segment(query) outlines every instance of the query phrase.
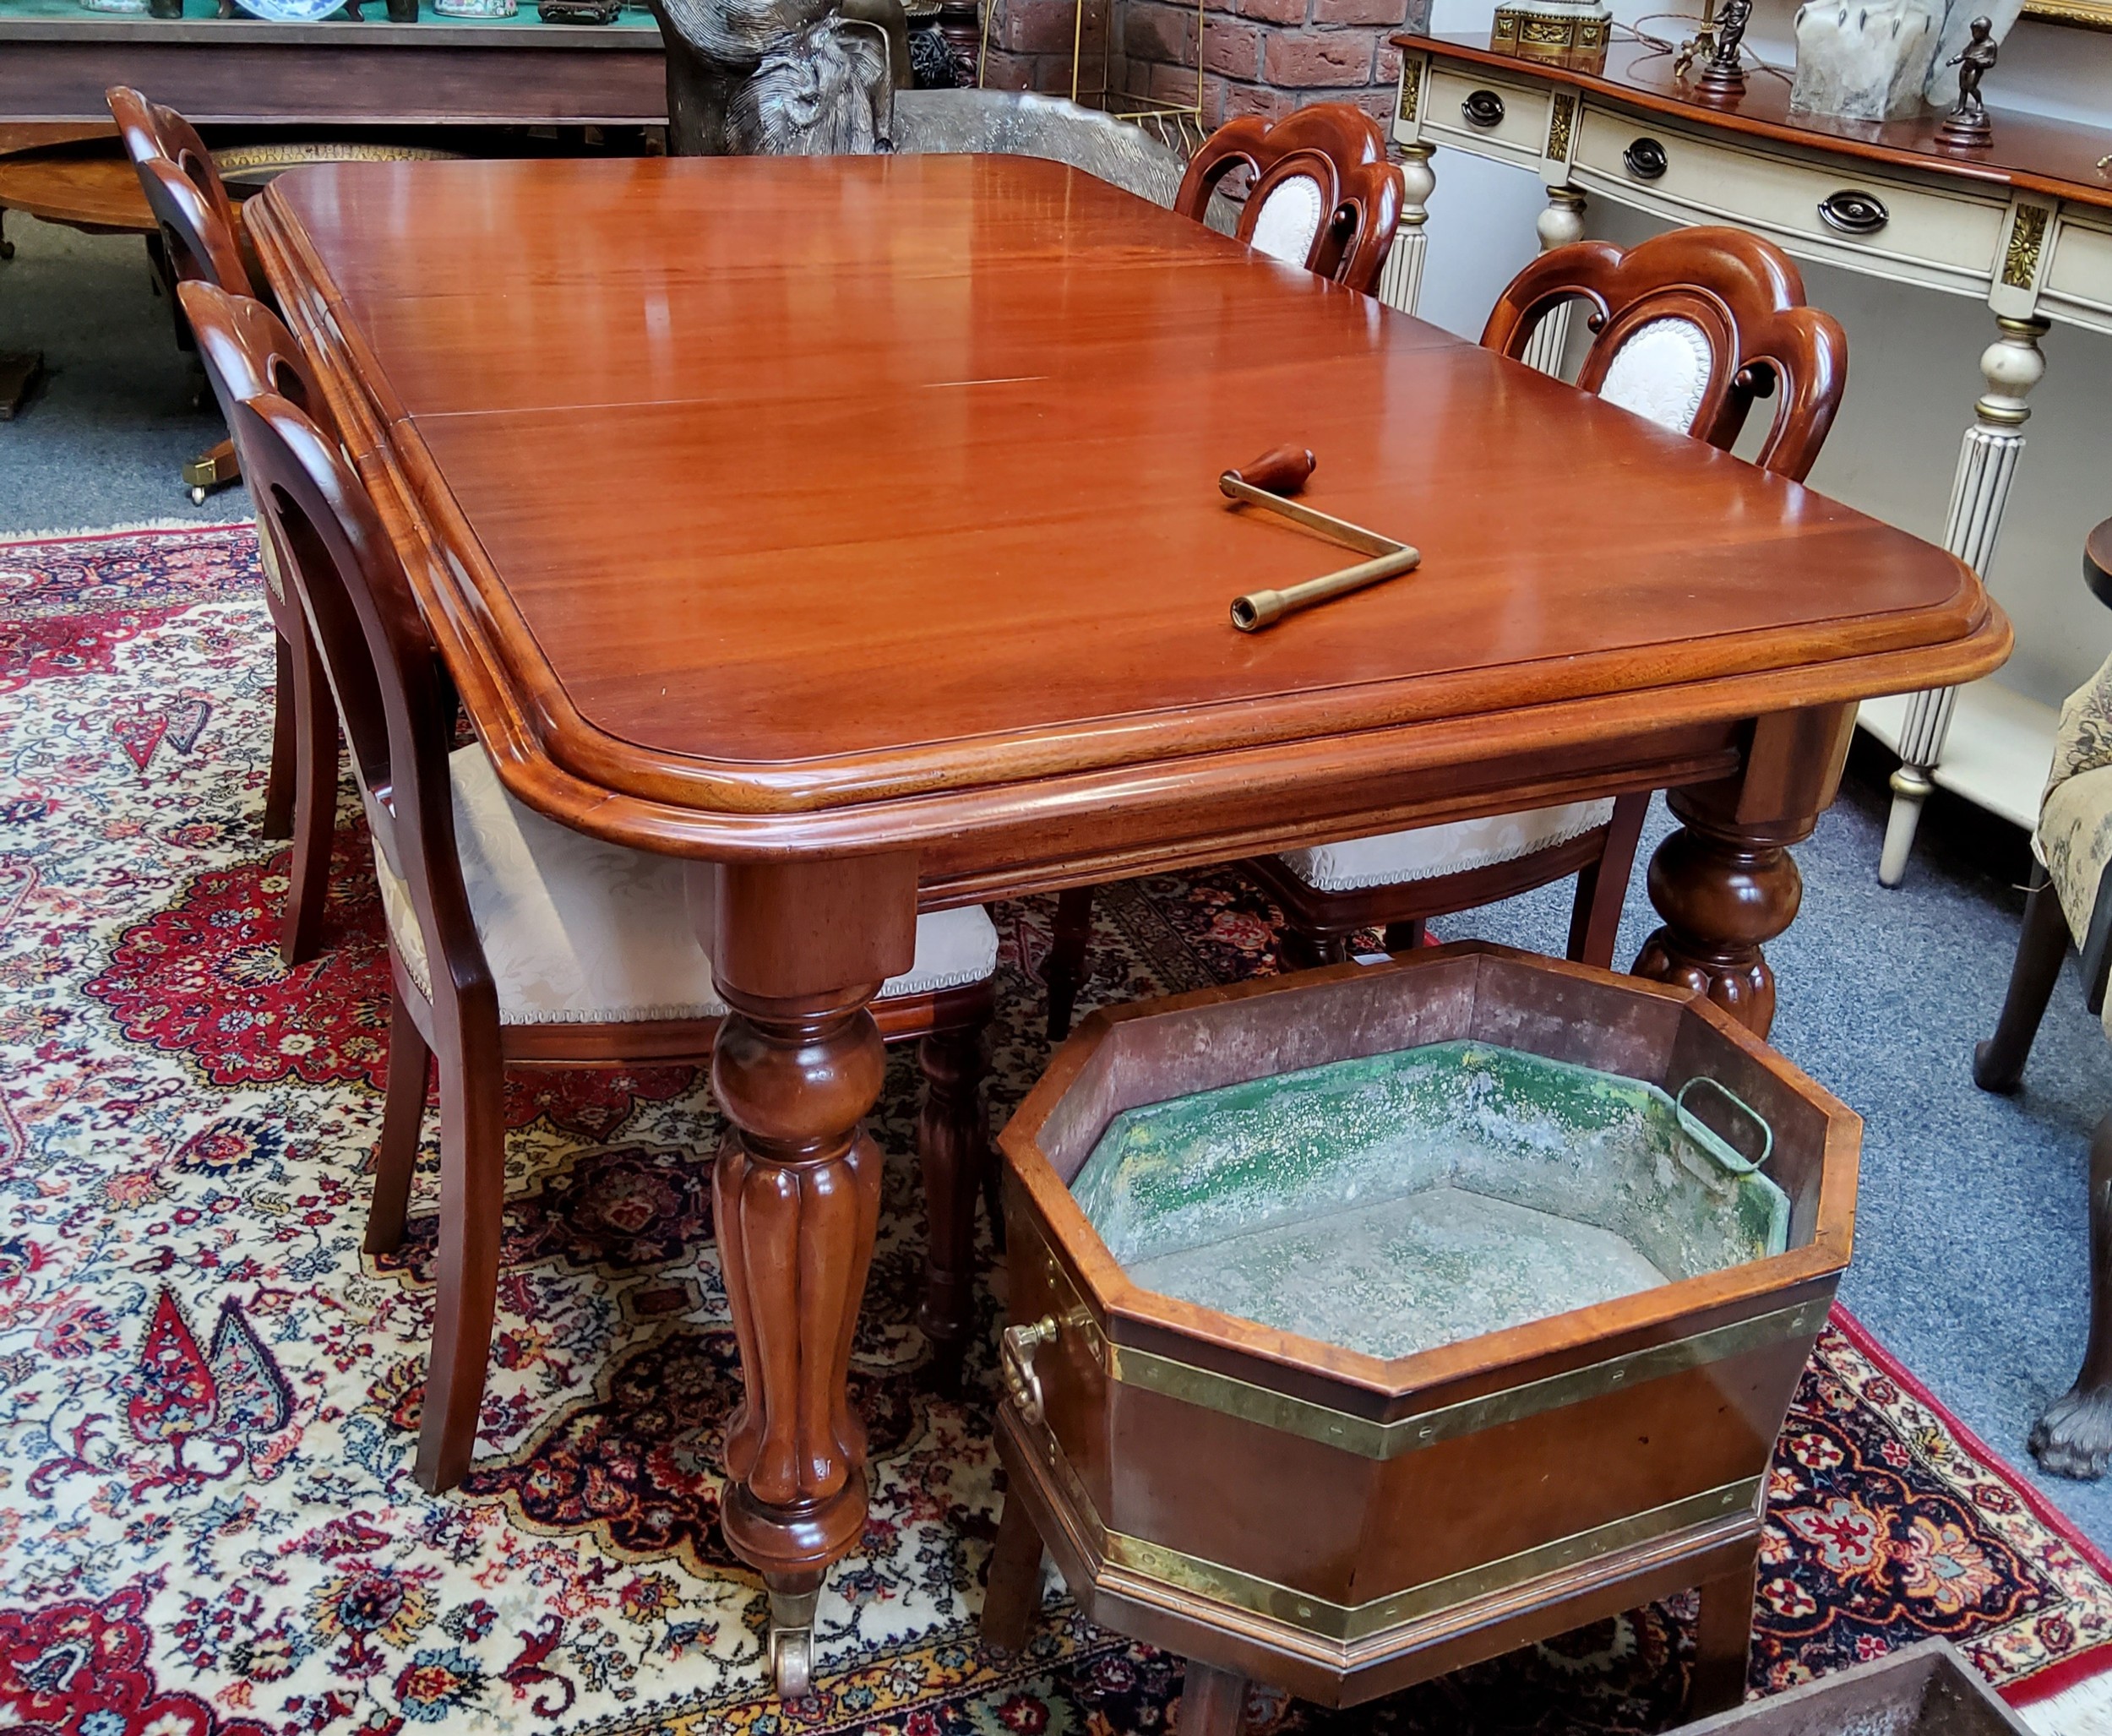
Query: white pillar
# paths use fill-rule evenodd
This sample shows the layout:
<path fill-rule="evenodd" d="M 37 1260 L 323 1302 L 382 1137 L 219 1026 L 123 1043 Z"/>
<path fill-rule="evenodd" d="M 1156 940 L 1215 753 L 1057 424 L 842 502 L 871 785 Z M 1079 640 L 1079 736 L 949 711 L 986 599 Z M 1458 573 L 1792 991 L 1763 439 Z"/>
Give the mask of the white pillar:
<path fill-rule="evenodd" d="M 1542 253 L 1583 239 L 1586 197 L 1581 191 L 1570 186 L 1556 186 L 1547 188 L 1548 204 L 1538 218 L 1536 226 Z M 1543 317 L 1528 340 L 1521 357 L 1527 365 L 1559 378 L 1564 363 L 1572 304 L 1565 300 Z"/>
<path fill-rule="evenodd" d="M 2046 362 L 2038 340 L 2049 327 L 2044 317 L 1998 317 L 2000 335 L 1983 354 L 1980 363 L 1987 389 L 1976 404 L 1976 420 L 1964 434 L 1951 493 L 1944 545 L 1984 580 L 1993 555 L 2024 440 L 2022 427 L 2028 416 L 2028 396 L 2045 374 Z M 1902 763 L 1891 781 L 1893 795 L 1878 873 L 1881 884 L 1897 886 L 1904 874 L 1924 803 L 1933 787 L 1931 774 L 1940 761 L 1954 707 L 1955 689 L 1920 692 L 1910 697 L 1897 748 Z"/>
<path fill-rule="evenodd" d="M 1414 314 L 1418 302 L 1427 246 L 1428 200 L 1435 186 L 1430 161 L 1434 146 L 1416 142 L 1401 146 L 1401 169 L 1405 187 L 1405 201 L 1396 237 L 1380 275 L 1378 292 L 1380 301 L 1404 313 Z"/>

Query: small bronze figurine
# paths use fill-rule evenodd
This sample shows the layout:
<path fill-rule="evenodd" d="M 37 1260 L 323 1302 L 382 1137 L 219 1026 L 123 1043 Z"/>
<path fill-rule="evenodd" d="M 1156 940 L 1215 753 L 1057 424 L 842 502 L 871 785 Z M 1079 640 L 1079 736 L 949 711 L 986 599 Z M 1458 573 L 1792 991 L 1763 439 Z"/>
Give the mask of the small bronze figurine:
<path fill-rule="evenodd" d="M 1948 149 L 1981 149 L 1992 144 L 1993 131 L 1979 90 L 1984 75 L 1996 64 L 1999 46 L 1991 40 L 1992 19 L 1984 16 L 1973 19 L 1969 24 L 1970 39 L 1962 50 L 1945 64 L 1959 67 L 1957 101 L 1936 129 L 1936 142 Z"/>
<path fill-rule="evenodd" d="M 1750 17 L 1753 0 L 1722 0 L 1715 13 L 1712 49 L 1699 80 L 1704 94 L 1727 97 L 1743 92 L 1745 81 L 1740 62 L 1740 44 Z"/>

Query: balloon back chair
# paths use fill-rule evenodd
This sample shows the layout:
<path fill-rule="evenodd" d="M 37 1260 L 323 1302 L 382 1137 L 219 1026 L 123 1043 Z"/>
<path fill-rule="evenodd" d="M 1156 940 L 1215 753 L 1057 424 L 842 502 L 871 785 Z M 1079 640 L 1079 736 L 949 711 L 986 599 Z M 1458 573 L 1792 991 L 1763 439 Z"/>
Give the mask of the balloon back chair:
<path fill-rule="evenodd" d="M 1846 337 L 1835 319 L 1804 304 L 1802 279 L 1792 262 L 1772 244 L 1738 229 L 1701 227 L 1674 231 L 1626 249 L 1590 240 L 1554 249 L 1535 259 L 1504 290 L 1483 332 L 1482 345 L 1517 360 L 1542 319 L 1566 301 L 1585 301 L 1592 337 L 1576 384 L 1659 425 L 1727 449 L 1738 439 L 1755 399 L 1775 393 L 1779 403 L 1757 461 L 1776 473 L 1800 482 L 1815 461 L 1837 410 L 1847 373 Z M 1413 829 L 1255 859 L 1244 865 L 1283 909 L 1292 962 L 1340 962 L 1358 931 L 1376 927 L 1391 951 L 1419 944 L 1426 919 L 1478 906 L 1575 874 L 1578 879 L 1566 950 L 1570 959 L 1609 966 L 1649 793 L 1638 793 Z M 1052 1036 L 1067 1032 L 1091 928 L 1091 890 L 1061 895 L 1046 977 Z"/>
<path fill-rule="evenodd" d="M 687 914 L 683 863 L 597 841 L 527 808 L 503 787 L 481 745 L 451 748 L 455 705 L 406 576 L 368 495 L 334 441 L 301 407 L 274 390 L 238 397 L 232 417 L 259 512 L 275 525 L 341 720 L 369 824 L 389 939 L 395 997 L 387 1094 L 366 1249 L 392 1251 L 402 1238 L 432 1060 L 438 1061 L 441 1165 L 435 1316 L 415 1476 L 433 1491 L 459 1483 L 471 1460 L 493 1329 L 504 1204 L 504 1068 L 707 1062 L 725 1007 Z M 885 987 L 872 1014 L 889 1040 L 917 1039 L 928 1090 L 918 1133 L 932 1225 L 923 1321 L 942 1359 L 965 1336 L 975 1198 L 988 1149 L 981 1099 L 982 1033 L 992 1009 L 997 933 L 979 906 L 921 917 L 912 969 Z M 191 288 L 192 317 L 218 341 L 242 343 L 245 332 L 229 298 Z M 270 330 L 247 315 L 248 335 Z"/>
<path fill-rule="evenodd" d="M 122 85 L 106 89 L 106 99 L 158 226 L 156 264 L 171 291 L 182 281 L 203 280 L 238 295 L 257 295 L 256 275 L 242 246 L 242 230 L 231 198 L 209 150 L 187 119 L 172 108 L 150 102 L 138 90 Z M 241 471 L 231 442 L 225 441 L 182 467 L 182 477 L 195 503 L 202 503 L 209 490 L 237 481 Z M 177 322 L 179 340 L 188 343 L 188 335 L 180 316 Z"/>
<path fill-rule="evenodd" d="M 277 530 L 259 510 L 259 547 L 276 641 L 275 711 L 271 767 L 265 802 L 267 835 L 291 836 L 291 868 L 280 931 L 280 957 L 291 967 L 313 956 L 319 946 L 336 810 L 339 746 L 335 710 L 297 598 L 287 590 Z M 179 286 L 179 297 L 188 316 L 210 299 L 216 317 L 192 321 L 202 360 L 216 398 L 232 424 L 231 406 L 242 398 L 272 391 L 294 403 L 326 433 L 334 427 L 320 390 L 288 329 L 262 304 L 195 280 Z"/>
<path fill-rule="evenodd" d="M 1385 136 L 1372 117 L 1349 104 L 1325 103 L 1308 107 L 1271 124 L 1260 116 L 1241 117 L 1218 128 L 1191 160 L 1176 197 L 1174 210 L 1200 222 L 1220 182 L 1235 169 L 1245 168 L 1252 179 L 1235 237 L 1272 258 L 1302 265 L 1355 290 L 1373 292 L 1397 227 L 1406 196 L 1401 171 L 1387 161 Z"/>

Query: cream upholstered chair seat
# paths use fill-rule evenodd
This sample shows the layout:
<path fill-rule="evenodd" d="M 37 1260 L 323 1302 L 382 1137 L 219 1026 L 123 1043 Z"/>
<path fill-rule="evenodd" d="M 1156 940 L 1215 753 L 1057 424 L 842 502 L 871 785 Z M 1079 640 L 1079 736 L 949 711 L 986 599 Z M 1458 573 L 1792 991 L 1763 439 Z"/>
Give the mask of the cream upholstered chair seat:
<path fill-rule="evenodd" d="M 504 1024 L 602 1023 L 711 1018 L 726 1013 L 686 905 L 683 865 L 678 859 L 611 845 L 555 823 L 519 803 L 503 787 L 483 748 L 471 743 L 449 755 L 456 841 L 467 899 L 496 988 Z M 881 998 L 932 992 L 980 982 L 994 971 L 999 937 L 979 906 L 920 916 L 912 968 L 882 987 Z M 390 933 L 401 961 L 421 992 L 430 997 L 429 962 L 408 889 L 377 846 L 376 867 Z"/>
<path fill-rule="evenodd" d="M 1320 891 L 1338 892 L 1427 879 L 1516 860 L 1565 843 L 1610 822 L 1614 803 L 1608 799 L 1551 806 L 1524 812 L 1427 826 L 1285 853 L 1278 858 L 1300 881 Z"/>

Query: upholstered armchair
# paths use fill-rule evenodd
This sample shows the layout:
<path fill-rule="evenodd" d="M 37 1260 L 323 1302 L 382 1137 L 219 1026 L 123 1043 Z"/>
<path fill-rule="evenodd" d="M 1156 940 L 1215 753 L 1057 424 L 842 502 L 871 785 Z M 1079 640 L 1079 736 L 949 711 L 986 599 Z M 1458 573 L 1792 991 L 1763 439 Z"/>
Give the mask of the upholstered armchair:
<path fill-rule="evenodd" d="M 1973 1076 L 1983 1090 L 2006 1093 L 2019 1088 L 2031 1046 L 2072 940 L 2081 944 L 2082 983 L 2088 1009 L 2112 1023 L 2105 1010 L 2108 970 L 2112 967 L 2112 657 L 2068 698 L 2061 713 L 2052 765 L 2032 845 L 2039 866 L 2026 906 L 2018 950 L 1995 1033 L 1975 1049 Z M 2070 1391 L 2050 1404 L 2033 1430 L 2029 1447 L 2043 1467 L 2058 1475 L 2096 1478 L 2112 1458 L 2112 1113 L 2108 1113 L 2093 1133 L 2089 1195 L 2092 1307 L 2089 1335 L 2081 1371 Z M 2084 577 L 2099 599 L 2112 607 L 2112 520 L 2092 531 L 2085 552 Z"/>

